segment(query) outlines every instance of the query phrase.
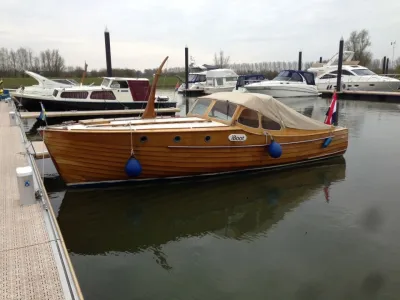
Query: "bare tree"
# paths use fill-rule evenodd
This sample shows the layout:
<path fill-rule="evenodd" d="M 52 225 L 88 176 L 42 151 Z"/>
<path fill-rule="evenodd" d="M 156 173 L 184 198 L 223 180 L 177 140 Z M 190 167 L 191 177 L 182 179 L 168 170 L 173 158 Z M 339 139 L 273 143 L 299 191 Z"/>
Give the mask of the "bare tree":
<path fill-rule="evenodd" d="M 9 53 L 7 48 L 1 48 L 0 51 L 0 72 L 1 76 L 4 76 L 9 75 L 10 68 L 10 64 Z"/>
<path fill-rule="evenodd" d="M 23 72 L 24 70 L 29 69 L 29 57 L 27 49 L 25 48 L 20 47 L 16 52 L 16 65 L 17 69 L 19 72 Z"/>
<path fill-rule="evenodd" d="M 368 52 L 368 47 L 371 46 L 370 38 L 369 36 L 369 32 L 365 29 L 364 29 L 360 31 L 352 31 L 348 40 L 346 40 L 345 45 L 345 49 L 349 51 L 353 51 L 354 53 L 354 59 L 360 61 L 360 64 L 363 65 L 368 66 L 372 59 L 372 54 L 369 50 Z"/>
<path fill-rule="evenodd" d="M 231 56 L 225 56 L 224 51 L 222 50 L 220 50 L 219 55 L 216 52 L 214 55 L 214 65 L 218 67 L 219 68 L 225 68 L 229 65 L 230 57 Z"/>
<path fill-rule="evenodd" d="M 9 53 L 9 58 L 10 66 L 13 71 L 13 74 L 16 78 L 17 72 L 17 55 L 15 51 L 13 50 L 12 49 Z"/>

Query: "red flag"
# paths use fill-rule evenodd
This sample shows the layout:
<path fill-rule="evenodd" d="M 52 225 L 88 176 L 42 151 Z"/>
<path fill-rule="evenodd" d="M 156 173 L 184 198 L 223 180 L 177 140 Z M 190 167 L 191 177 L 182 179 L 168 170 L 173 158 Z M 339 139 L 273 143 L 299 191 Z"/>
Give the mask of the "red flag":
<path fill-rule="evenodd" d="M 180 85 L 179 83 L 181 82 L 177 81 L 177 83 L 175 87 L 175 91 L 177 91 L 179 89 Z"/>
<path fill-rule="evenodd" d="M 337 100 L 336 89 L 333 94 L 331 103 L 329 108 L 326 114 L 326 117 L 324 123 L 330 125 L 332 125 L 337 119 Z"/>

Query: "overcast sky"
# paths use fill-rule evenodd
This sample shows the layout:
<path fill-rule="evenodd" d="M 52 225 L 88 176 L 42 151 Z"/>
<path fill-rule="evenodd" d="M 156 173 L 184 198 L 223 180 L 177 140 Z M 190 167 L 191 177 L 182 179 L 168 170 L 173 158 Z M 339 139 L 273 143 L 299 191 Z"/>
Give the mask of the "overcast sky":
<path fill-rule="evenodd" d="M 247 0 L 202 0 L 194 1 L 172 0 L 114 0 L 110 1 L 80 0 L 57 1 L 53 0 L 6 0 L 1 3 L 0 34 L 0 47 L 17 48 L 21 46 L 31 48 L 36 52 L 49 48 L 58 48 L 65 59 L 67 65 L 83 65 L 85 59 L 90 68 L 105 68 L 104 30 L 107 25 L 111 38 L 112 67 L 124 67 L 140 69 L 157 67 L 166 55 L 170 57 L 166 67 L 184 66 L 184 46 L 188 45 L 190 54 L 200 64 L 206 63 L 213 64 L 213 54 L 221 49 L 231 58 L 231 62 L 297 61 L 299 49 L 303 51 L 303 61 L 315 61 L 321 56 L 328 59 L 337 52 L 339 40 L 342 35 L 346 39 L 352 30 L 368 29 L 370 33 L 374 58 L 381 58 L 385 55 L 392 57 L 391 41 L 397 40 L 400 45 L 400 0 Z M 400 56 L 400 48 L 397 48 L 395 56 Z"/>

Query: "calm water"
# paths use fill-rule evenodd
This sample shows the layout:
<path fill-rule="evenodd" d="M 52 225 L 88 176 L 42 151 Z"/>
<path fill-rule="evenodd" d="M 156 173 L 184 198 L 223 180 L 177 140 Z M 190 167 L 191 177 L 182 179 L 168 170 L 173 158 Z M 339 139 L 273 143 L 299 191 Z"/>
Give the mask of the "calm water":
<path fill-rule="evenodd" d="M 340 124 L 350 129 L 349 149 L 342 159 L 334 159 L 321 164 L 271 173 L 259 173 L 175 183 L 95 190 L 66 190 L 58 179 L 46 179 L 64 237 L 82 289 L 86 299 L 306 299 L 398 299 L 400 292 L 400 202 L 399 198 L 400 152 L 400 110 L 398 105 L 355 101 L 340 101 Z M 322 99 L 306 99 L 289 104 L 307 115 L 322 120 L 330 100 Z"/>

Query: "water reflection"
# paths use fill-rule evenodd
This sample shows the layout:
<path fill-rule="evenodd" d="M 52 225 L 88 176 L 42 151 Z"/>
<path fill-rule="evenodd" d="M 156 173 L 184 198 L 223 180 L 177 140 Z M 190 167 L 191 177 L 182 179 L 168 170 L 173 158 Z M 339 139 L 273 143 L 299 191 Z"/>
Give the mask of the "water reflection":
<path fill-rule="evenodd" d="M 170 241 L 209 234 L 223 238 L 242 240 L 254 240 L 259 234 L 264 234 L 288 212 L 316 193 L 328 193 L 329 185 L 345 178 L 346 160 L 342 157 L 328 160 L 323 164 L 292 170 L 269 173 L 248 174 L 209 180 L 199 180 L 175 184 L 167 183 L 126 188 L 99 190 L 67 190 L 59 212 L 58 220 L 69 251 L 78 254 L 104 254 L 109 251 L 136 252 L 151 247 L 158 247 Z M 167 266 L 160 250 L 156 249 L 160 261 Z"/>

